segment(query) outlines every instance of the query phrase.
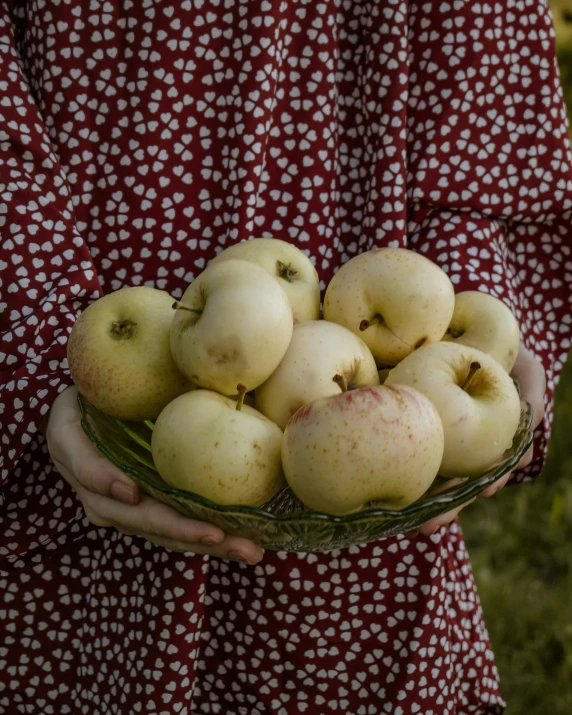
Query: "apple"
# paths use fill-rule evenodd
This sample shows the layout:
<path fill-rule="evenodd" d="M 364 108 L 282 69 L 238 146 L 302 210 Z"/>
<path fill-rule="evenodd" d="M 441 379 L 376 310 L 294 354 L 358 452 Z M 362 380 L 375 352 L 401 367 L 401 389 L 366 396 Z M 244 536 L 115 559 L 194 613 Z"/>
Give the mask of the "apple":
<path fill-rule="evenodd" d="M 310 259 L 297 247 L 280 239 L 272 238 L 253 238 L 230 246 L 224 250 L 212 260 L 210 264 L 232 259 L 237 259 L 251 261 L 261 266 L 272 276 L 276 279 L 288 296 L 293 312 L 294 324 L 310 320 L 317 320 L 320 315 L 320 291 L 318 274 Z"/>
<path fill-rule="evenodd" d="M 325 296 L 323 310 L 325 319 L 341 324 L 363 338 L 380 366 L 393 366 L 421 345 L 441 340 L 450 323 L 454 307 L 454 291 L 452 283 L 444 271 L 427 258 L 410 250 L 398 248 L 378 248 L 357 255 L 342 266 L 329 283 Z"/>
<path fill-rule="evenodd" d="M 434 480 L 443 455 L 443 428 L 437 410 L 425 396 L 409 386 L 378 386 L 358 389 L 319 399 L 300 408 L 290 420 L 285 430 L 282 446 L 282 461 L 286 479 L 291 489 L 304 504 L 313 510 L 335 515 L 344 515 L 360 511 L 372 500 L 378 506 L 390 509 L 404 508 L 422 496 Z"/>
<path fill-rule="evenodd" d="M 179 371 L 172 357 L 170 347 L 170 333 L 173 317 L 172 298 L 166 291 L 141 286 L 124 288 L 103 296 L 86 308 L 74 324 L 67 344 L 67 356 L 72 378 L 78 389 L 91 403 L 108 415 L 130 421 L 154 419 L 169 402 L 186 391 L 193 389 L 193 385 Z"/>
<path fill-rule="evenodd" d="M 291 416 L 303 405 L 321 397 L 337 394 L 346 389 L 379 384 L 376 364 L 368 347 L 359 337 L 343 326 L 323 320 L 305 322 L 295 326 L 289 347 L 276 370 L 255 392 L 256 408 L 284 429 Z"/>
<path fill-rule="evenodd" d="M 520 340 L 519 324 L 509 308 L 499 299 L 489 294 L 478 291 L 464 291 L 456 294 L 454 311 L 452 319 L 443 340 L 476 348 L 495 358 L 509 373 L 515 363 L 519 348 Z"/>
<path fill-rule="evenodd" d="M 450 342 L 442 342 L 424 346 L 407 357 L 391 370 L 385 382 L 385 386 L 398 385 L 408 385 L 417 389 L 431 400 L 440 414 L 443 424 L 445 440 L 443 460 L 438 472 L 445 477 L 467 477 L 479 475 L 496 462 L 511 444 L 520 420 L 520 399 L 514 383 L 501 365 L 493 358 L 475 348 Z"/>
<path fill-rule="evenodd" d="M 266 271 L 255 263 L 239 260 L 230 260 L 210 265 L 189 285 L 177 307 L 171 328 L 171 348 L 173 357 L 180 371 L 190 380 L 201 387 L 213 390 L 229 396 L 237 394 L 239 385 L 243 385 L 247 391 L 254 390 L 272 374 L 287 350 L 293 331 L 293 318 L 291 306 L 284 290 Z"/>
<path fill-rule="evenodd" d="M 155 466 L 163 480 L 173 487 L 193 492 L 220 505 L 241 505 L 260 506 L 270 499 L 284 484 L 281 457 L 282 430 L 271 421 L 252 408 L 230 398 L 209 390 L 200 389 L 180 396 L 167 405 L 156 421 L 151 440 L 152 454 Z"/>

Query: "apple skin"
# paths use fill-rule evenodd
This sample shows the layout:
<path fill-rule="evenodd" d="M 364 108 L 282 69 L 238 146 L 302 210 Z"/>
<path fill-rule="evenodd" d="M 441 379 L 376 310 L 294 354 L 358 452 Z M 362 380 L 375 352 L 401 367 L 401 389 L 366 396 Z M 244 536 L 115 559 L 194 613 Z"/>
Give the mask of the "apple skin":
<path fill-rule="evenodd" d="M 258 264 L 277 280 L 286 293 L 291 305 L 295 324 L 310 320 L 317 320 L 320 315 L 320 290 L 318 273 L 311 261 L 299 248 L 280 239 L 272 238 L 253 238 L 228 247 L 212 260 L 211 264 L 231 259 L 247 260 Z"/>
<path fill-rule="evenodd" d="M 79 317 L 72 329 L 67 346 L 67 354 L 72 378 L 78 389 L 91 403 L 108 415 L 130 421 L 154 419 L 171 400 L 195 387 L 179 371 L 172 357 L 170 347 L 170 333 L 174 312 L 172 308 L 173 298 L 165 291 L 141 286 L 124 288 L 103 296 L 89 306 Z"/>
<path fill-rule="evenodd" d="M 478 349 L 450 342 L 442 342 L 422 347 L 403 360 L 400 364 L 392 369 L 385 381 L 385 385 L 409 385 L 420 391 L 430 399 L 437 409 L 443 422 L 445 445 L 442 463 L 438 473 L 445 477 L 467 477 L 479 475 L 496 462 L 511 444 L 520 420 L 520 399 L 513 381 L 498 362 Z M 472 362 L 480 365 L 468 387 L 464 389 L 460 386 L 467 378 Z"/>
<path fill-rule="evenodd" d="M 520 331 L 518 322 L 509 308 L 499 299 L 487 293 L 476 291 L 465 291 L 456 294 L 454 313 L 443 340 L 476 348 L 490 355 L 502 365 L 506 371 L 510 372 L 516 360 L 520 342 Z"/>
<path fill-rule="evenodd" d="M 412 388 L 398 385 L 389 387 L 379 385 L 362 388 L 316 400 L 297 411 L 286 427 L 282 445 L 282 462 L 287 482 L 292 490 L 304 504 L 313 510 L 335 515 L 344 515 L 360 511 L 371 501 L 384 508 L 401 509 L 415 501 L 424 494 L 435 478 L 443 453 L 443 428 L 437 411 L 428 399 Z"/>
<path fill-rule="evenodd" d="M 266 271 L 255 263 L 239 260 L 230 260 L 210 265 L 194 280 L 185 292 L 173 319 L 171 334 L 171 351 L 179 370 L 198 386 L 230 396 L 238 393 L 238 385 L 244 386 L 247 391 L 252 391 L 268 378 L 276 368 L 287 350 L 293 331 L 293 318 L 291 306 L 283 289 Z M 185 309 L 181 305 L 201 312 L 196 314 Z"/>
<path fill-rule="evenodd" d="M 208 390 L 200 389 L 181 396 L 170 403 L 160 414 L 155 424 L 151 442 L 153 459 L 157 470 L 164 481 L 174 487 L 193 492 L 221 505 L 243 505 L 260 506 L 270 499 L 285 483 L 281 463 L 281 446 L 283 434 L 279 427 L 255 410 L 245 405 L 239 411 L 233 399 Z"/>
<path fill-rule="evenodd" d="M 357 334 L 366 342 L 379 366 L 393 366 L 422 344 L 440 341 L 450 323 L 454 307 L 454 291 L 452 283 L 444 271 L 427 258 L 410 250 L 398 248 L 378 248 L 357 255 L 342 266 L 330 281 L 325 294 L 323 310 L 325 319 L 343 325 Z M 364 329 L 362 321 L 381 320 Z"/>
<path fill-rule="evenodd" d="M 334 379 L 338 374 L 344 379 L 348 389 L 379 384 L 379 379 L 374 358 L 363 340 L 344 327 L 326 320 L 305 322 L 295 326 L 289 348 L 275 371 L 255 392 L 255 407 L 284 430 L 290 418 L 301 406 L 321 397 L 340 393 L 343 389 Z"/>

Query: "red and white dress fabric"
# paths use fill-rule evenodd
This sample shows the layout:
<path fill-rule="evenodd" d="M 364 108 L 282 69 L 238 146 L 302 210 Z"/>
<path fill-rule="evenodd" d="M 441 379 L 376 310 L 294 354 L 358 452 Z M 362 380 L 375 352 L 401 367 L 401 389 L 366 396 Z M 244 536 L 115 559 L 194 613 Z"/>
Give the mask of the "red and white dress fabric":
<path fill-rule="evenodd" d="M 406 246 L 427 255 L 447 271 L 456 288 L 489 291 L 507 303 L 519 319 L 525 344 L 543 361 L 548 377 L 548 405 L 570 341 L 572 161 L 555 57 L 551 19 L 545 0 L 508 0 L 504 2 L 368 0 L 0 0 L 0 179 L 1 285 L 0 416 L 1 480 L 0 503 L 0 713 L 80 714 L 133 713 L 276 715 L 347 713 L 351 715 L 501 713 L 504 707 L 493 657 L 460 529 L 456 522 L 429 538 L 392 538 L 331 553 L 293 554 L 269 552 L 257 567 L 169 552 L 141 539 L 90 526 L 74 493 L 52 466 L 37 424 L 69 380 L 65 343 L 76 317 L 99 295 L 125 286 L 144 285 L 165 289 L 176 298 L 219 250 L 241 239 L 270 235 L 290 241 L 311 255 L 325 285 L 340 264 L 374 246 Z M 538 474 L 551 420 L 550 407 L 537 436 L 537 460 L 514 479 Z"/>

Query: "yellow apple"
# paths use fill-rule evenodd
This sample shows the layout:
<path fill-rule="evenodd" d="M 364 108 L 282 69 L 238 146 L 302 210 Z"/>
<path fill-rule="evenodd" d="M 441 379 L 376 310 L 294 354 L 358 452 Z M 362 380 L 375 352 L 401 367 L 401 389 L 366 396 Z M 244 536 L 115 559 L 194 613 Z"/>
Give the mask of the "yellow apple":
<path fill-rule="evenodd" d="M 287 350 L 293 331 L 293 318 L 291 306 L 284 290 L 263 268 L 254 263 L 241 260 L 231 260 L 209 265 L 189 286 L 177 307 L 171 330 L 171 348 L 173 357 L 181 372 L 190 380 L 201 387 L 214 390 L 225 395 L 236 395 L 241 385 L 248 391 L 254 390 L 272 374 Z"/>
<path fill-rule="evenodd" d="M 165 482 L 176 488 L 193 492 L 221 505 L 243 505 L 260 506 L 270 499 L 284 484 L 281 457 L 282 432 L 279 427 L 255 410 L 232 399 L 211 391 L 200 389 L 181 396 L 170 403 L 159 415 L 152 436 L 152 453 L 155 467 Z"/>
<path fill-rule="evenodd" d="M 263 267 L 269 274 L 275 278 L 286 293 L 292 307 L 294 323 L 298 323 L 310 320 L 318 320 L 320 313 L 320 291 L 318 274 L 310 259 L 297 247 L 280 239 L 272 238 L 253 238 L 230 246 L 221 252 L 211 263 L 237 259 L 251 261 Z"/>
<path fill-rule="evenodd" d="M 289 348 L 275 371 L 255 392 L 255 404 L 258 409 L 283 429 L 292 415 L 303 405 L 321 397 L 337 394 L 346 389 L 379 384 L 376 364 L 366 344 L 352 332 L 337 324 L 323 320 L 305 322 L 295 326 Z"/>
<path fill-rule="evenodd" d="M 496 462 L 510 446 L 520 420 L 520 399 L 514 383 L 501 365 L 493 358 L 475 348 L 450 342 L 442 342 L 422 347 L 407 357 L 391 370 L 384 385 L 408 385 L 420 391 L 432 401 L 440 414 L 443 424 L 445 444 L 443 458 L 439 473 L 445 477 L 466 477 L 479 475 Z"/>
<path fill-rule="evenodd" d="M 132 421 L 155 419 L 164 407 L 177 396 L 194 387 L 179 371 L 172 357 L 170 347 L 170 333 L 173 316 L 173 298 L 163 291 L 141 286 L 121 289 L 102 297 L 88 307 L 80 316 L 72 328 L 67 347 L 68 361 L 72 377 L 79 391 L 93 404 L 108 415 Z"/>
<path fill-rule="evenodd" d="M 442 424 L 437 410 L 425 396 L 410 387 L 397 385 L 389 387 L 377 385 L 322 398 L 306 405 L 296 412 L 287 425 L 282 444 L 282 461 L 286 479 L 291 489 L 305 505 L 314 510 L 335 515 L 344 515 L 359 511 L 374 500 L 376 506 L 392 509 L 401 509 L 420 498 L 433 482 L 442 459 L 444 445 Z"/>
<path fill-rule="evenodd" d="M 370 349 L 379 366 L 393 366 L 421 345 L 441 340 L 451 320 L 454 306 L 454 290 L 451 282 L 443 270 L 424 256 L 409 250 L 398 248 L 381 248 L 368 251 L 353 258 L 341 267 L 329 284 L 324 299 L 324 318 L 342 325 L 361 336 Z"/>
<path fill-rule="evenodd" d="M 476 291 L 464 291 L 456 294 L 454 311 L 452 319 L 443 340 L 474 347 L 494 357 L 509 373 L 515 363 L 520 343 L 520 332 L 518 323 L 511 311 L 501 300 L 487 293 Z"/>

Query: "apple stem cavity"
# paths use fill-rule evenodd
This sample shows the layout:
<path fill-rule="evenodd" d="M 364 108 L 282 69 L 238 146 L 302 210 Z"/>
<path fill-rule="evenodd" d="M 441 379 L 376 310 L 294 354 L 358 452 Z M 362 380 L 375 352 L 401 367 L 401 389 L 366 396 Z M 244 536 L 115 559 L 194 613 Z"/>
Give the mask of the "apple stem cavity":
<path fill-rule="evenodd" d="M 278 260 L 277 263 L 278 276 L 290 282 L 294 282 L 297 272 L 291 268 L 291 264 L 286 265 L 282 262 Z"/>
<path fill-rule="evenodd" d="M 129 320 L 124 320 L 122 321 L 116 321 L 112 322 L 112 326 L 111 333 L 114 338 L 121 340 L 128 339 L 132 337 L 133 328 L 138 324 L 134 322 Z"/>
<path fill-rule="evenodd" d="M 380 314 L 376 314 L 369 320 L 365 319 L 361 321 L 359 328 L 362 332 L 368 328 L 373 325 L 380 324 L 384 324 L 384 319 Z"/>
<path fill-rule="evenodd" d="M 461 337 L 463 335 L 465 331 L 460 329 L 456 329 L 452 327 L 449 327 L 446 332 L 446 334 L 451 336 L 454 339 Z"/>
<path fill-rule="evenodd" d="M 237 385 L 238 398 L 236 406 L 236 411 L 241 411 L 243 406 L 245 395 L 247 391 L 247 388 L 243 385 L 241 384 Z"/>
<path fill-rule="evenodd" d="M 474 377 L 477 372 L 481 367 L 479 362 L 473 361 L 475 362 L 471 362 L 468 374 L 463 383 L 460 384 L 461 389 L 467 391 Z"/>
<path fill-rule="evenodd" d="M 342 376 L 343 375 L 337 374 L 333 377 L 333 381 L 337 383 L 341 389 L 342 393 L 344 393 L 348 391 L 348 385 L 346 380 L 347 379 Z"/>

